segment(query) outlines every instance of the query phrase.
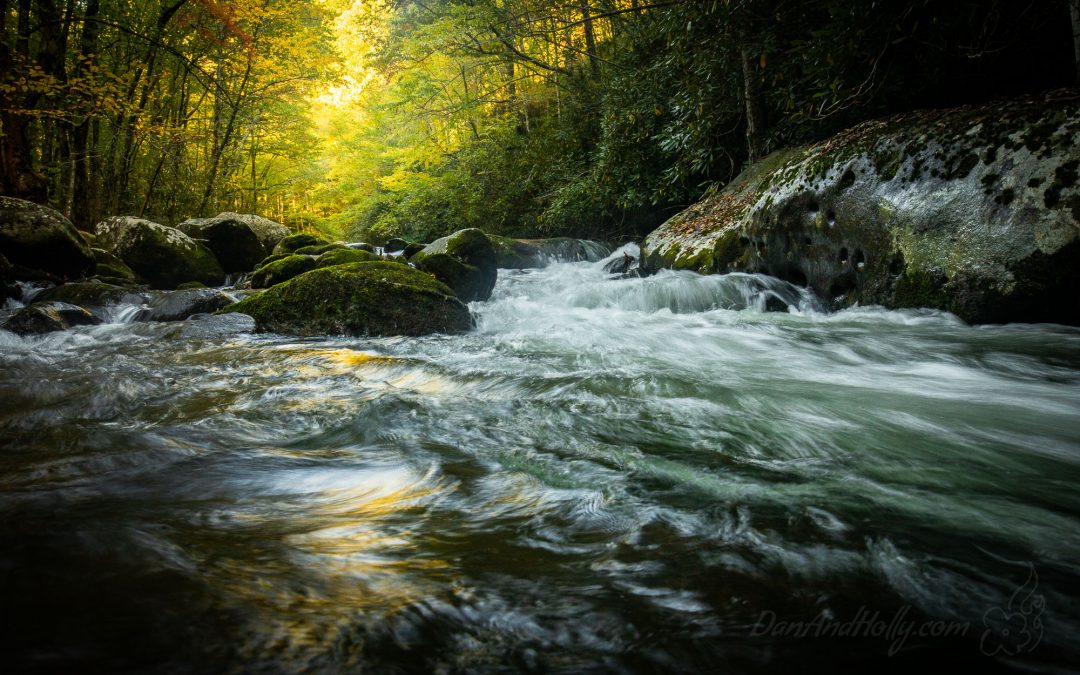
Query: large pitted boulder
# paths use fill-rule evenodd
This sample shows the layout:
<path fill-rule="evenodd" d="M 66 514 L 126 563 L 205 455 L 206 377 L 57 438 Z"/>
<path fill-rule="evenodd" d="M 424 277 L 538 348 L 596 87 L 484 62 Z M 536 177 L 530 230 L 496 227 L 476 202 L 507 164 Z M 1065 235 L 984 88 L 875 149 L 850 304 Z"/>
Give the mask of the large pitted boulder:
<path fill-rule="evenodd" d="M 341 334 L 378 336 L 397 335 L 413 336 L 434 333 L 458 333 L 471 329 L 472 320 L 467 307 L 455 297 L 450 289 L 430 276 L 405 265 L 387 261 L 375 261 L 332 266 L 308 272 L 256 295 L 250 296 L 224 310 L 244 313 L 254 317 L 259 331 L 303 335 Z"/>
<path fill-rule="evenodd" d="M 92 272 L 95 264 L 90 248 L 69 220 L 53 209 L 15 198 L 0 196 L 0 251 L 13 266 L 43 271 L 60 278 L 71 279 L 78 278 Z"/>
<path fill-rule="evenodd" d="M 101 320 L 82 307 L 62 302 L 36 302 L 20 309 L 5 322 L 0 328 L 24 336 L 67 330 L 75 326 L 101 324 Z"/>
<path fill-rule="evenodd" d="M 219 217 L 187 220 L 179 224 L 177 228 L 192 238 L 205 244 L 218 260 L 225 272 L 245 272 L 251 269 L 266 256 L 268 251 L 257 234 L 248 223 L 238 217 Z"/>
<path fill-rule="evenodd" d="M 735 271 L 762 272 L 809 287 L 838 307 L 855 302 L 893 307 L 930 307 L 948 310 L 971 322 L 1040 321 L 1080 324 L 1080 152 L 1080 98 L 1027 100 L 989 106 L 914 113 L 863 124 L 820 144 L 777 153 L 748 168 L 737 180 L 676 216 L 648 236 L 642 249 L 646 268 L 694 269 L 706 273 Z"/>
<path fill-rule="evenodd" d="M 271 252 L 273 254 L 292 253 L 302 248 L 312 246 L 319 246 L 329 244 L 326 240 L 307 233 L 297 233 L 286 237 L 278 242 Z"/>
<path fill-rule="evenodd" d="M 198 281 L 208 285 L 220 285 L 224 280 L 224 272 L 214 255 L 204 246 L 178 230 L 142 219 L 131 217 L 112 217 L 96 225 L 97 243 L 104 249 L 118 257 L 155 288 L 171 289 L 184 282 Z"/>
<path fill-rule="evenodd" d="M 148 308 L 139 311 L 135 316 L 136 321 L 180 321 L 197 314 L 208 314 L 233 303 L 234 299 L 219 289 L 202 288 L 177 290 L 164 293 L 153 299 Z"/>
<path fill-rule="evenodd" d="M 497 275 L 497 262 L 495 250 L 489 238 L 480 230 L 471 227 L 435 241 L 408 259 L 416 268 L 429 273 L 448 286 L 465 302 L 486 300 L 490 297 Z"/>
<path fill-rule="evenodd" d="M 253 273 L 250 279 L 251 288 L 267 288 L 288 280 L 316 268 L 316 257 L 306 255 L 290 255 L 262 266 Z"/>

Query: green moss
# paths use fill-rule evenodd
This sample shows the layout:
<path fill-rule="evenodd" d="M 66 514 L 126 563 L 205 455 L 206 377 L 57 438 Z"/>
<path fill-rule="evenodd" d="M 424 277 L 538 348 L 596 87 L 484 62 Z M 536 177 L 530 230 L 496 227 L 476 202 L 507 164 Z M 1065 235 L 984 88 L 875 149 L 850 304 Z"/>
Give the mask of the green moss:
<path fill-rule="evenodd" d="M 405 265 L 387 261 L 374 261 L 338 265 L 310 271 L 255 296 L 251 296 L 223 310 L 245 313 L 255 318 L 258 330 L 301 335 L 337 334 L 368 335 L 420 335 L 435 332 L 460 332 L 471 328 L 471 318 L 466 307 L 455 297 L 450 289 L 429 275 Z"/>
<path fill-rule="evenodd" d="M 368 262 L 382 259 L 375 254 L 367 251 L 344 247 L 330 250 L 319 256 L 316 261 L 316 268 L 320 268 L 344 264 L 359 262 Z"/>
<path fill-rule="evenodd" d="M 898 280 L 892 296 L 892 306 L 900 308 L 925 308 L 948 309 L 949 300 L 945 285 L 948 279 L 941 273 L 936 273 L 908 268 Z"/>
<path fill-rule="evenodd" d="M 272 252 L 273 254 L 292 253 L 303 247 L 323 245 L 329 243 L 325 240 L 307 233 L 298 233 L 286 237 L 279 241 Z"/>
<path fill-rule="evenodd" d="M 348 249 L 348 247 L 342 244 L 330 243 L 317 245 L 305 246 L 295 250 L 294 253 L 300 255 L 308 255 L 317 256 L 329 251 L 340 249 Z"/>
<path fill-rule="evenodd" d="M 293 278 L 303 273 L 314 269 L 316 265 L 315 258 L 308 256 L 294 254 L 268 264 L 257 270 L 251 277 L 251 287 L 256 288 L 266 288 Z"/>
<path fill-rule="evenodd" d="M 277 253 L 266 257 L 255 266 L 254 270 L 258 270 L 269 264 L 293 255 L 292 253 Z"/>

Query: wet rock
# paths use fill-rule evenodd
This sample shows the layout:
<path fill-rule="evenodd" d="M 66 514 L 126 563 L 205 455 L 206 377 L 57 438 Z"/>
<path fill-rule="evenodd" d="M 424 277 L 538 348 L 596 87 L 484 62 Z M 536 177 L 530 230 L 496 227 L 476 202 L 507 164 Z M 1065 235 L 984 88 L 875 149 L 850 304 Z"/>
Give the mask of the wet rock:
<path fill-rule="evenodd" d="M 261 267 L 251 275 L 250 284 L 252 288 L 266 288 L 293 278 L 303 273 L 315 269 L 317 259 L 313 256 L 301 255 L 290 255 L 284 258 L 274 261 Z"/>
<path fill-rule="evenodd" d="M 350 250 L 348 246 L 338 243 L 330 243 L 313 246 L 307 246 L 299 248 L 294 252 L 295 254 L 304 255 L 318 256 L 326 252 L 336 250 Z"/>
<path fill-rule="evenodd" d="M 378 255 L 364 250 L 353 249 L 349 248 L 342 248 L 328 251 L 318 256 L 316 260 L 316 268 L 326 267 L 336 265 L 358 262 L 368 262 L 382 259 Z"/>
<path fill-rule="evenodd" d="M 384 247 L 384 250 L 388 253 L 393 253 L 402 251 L 410 244 L 406 240 L 399 238 L 393 238 L 388 241 Z"/>
<path fill-rule="evenodd" d="M 243 219 L 219 216 L 211 219 L 192 219 L 179 224 L 177 228 L 192 238 L 204 244 L 215 256 L 226 273 L 249 271 L 267 255 L 268 250 L 258 236 Z"/>
<path fill-rule="evenodd" d="M 409 261 L 415 254 L 423 250 L 426 246 L 426 244 L 418 243 L 411 243 L 403 249 L 401 257 Z"/>
<path fill-rule="evenodd" d="M 303 335 L 343 334 L 380 336 L 391 335 L 421 335 L 433 333 L 456 333 L 469 330 L 473 323 L 465 305 L 456 298 L 450 289 L 427 274 L 402 264 L 386 261 L 375 261 L 332 266 L 308 272 L 256 295 L 248 297 L 223 311 L 236 311 L 254 316 L 259 331 Z"/>
<path fill-rule="evenodd" d="M 211 339 L 252 332 L 256 330 L 256 323 L 254 317 L 238 312 L 211 315 L 205 314 L 197 314 L 190 317 L 181 324 L 180 337 L 190 339 Z"/>
<path fill-rule="evenodd" d="M 184 282 L 197 281 L 213 286 L 224 283 L 224 271 L 210 250 L 178 230 L 145 220 L 132 217 L 113 217 L 96 225 L 97 242 L 103 249 L 118 257 L 154 288 L 171 289 Z"/>
<path fill-rule="evenodd" d="M 95 262 L 90 248 L 69 220 L 53 209 L 15 198 L 0 196 L 0 251 L 13 267 L 21 267 L 41 271 L 62 279 L 75 279 L 93 272 Z"/>
<path fill-rule="evenodd" d="M 289 235 L 278 242 L 271 252 L 271 254 L 290 254 L 303 247 L 324 245 L 330 243 L 325 240 L 307 233 L 299 233 L 297 234 Z"/>
<path fill-rule="evenodd" d="M 1080 325 L 1080 185 L 1080 98 L 1047 101 L 1031 99 L 989 106 L 912 113 L 862 124 L 820 144 L 778 152 L 747 168 L 734 182 L 666 222 L 645 240 L 643 258 L 648 269 L 666 267 L 704 272 L 763 272 L 812 289 L 836 308 L 856 303 L 903 307 L 929 307 L 950 311 L 971 322 L 1046 321 Z"/>
<path fill-rule="evenodd" d="M 616 275 L 627 275 L 637 269 L 637 259 L 629 254 L 625 254 L 615 258 L 604 264 L 603 269 L 606 273 Z"/>
<path fill-rule="evenodd" d="M 354 243 L 347 244 L 347 247 L 352 249 L 365 251 L 375 253 L 375 247 L 369 243 L 363 242 L 358 242 Z"/>
<path fill-rule="evenodd" d="M 101 320 L 82 307 L 62 302 L 35 302 L 19 310 L 0 326 L 0 329 L 7 330 L 22 336 L 42 334 L 70 329 L 75 326 L 101 324 Z"/>
<path fill-rule="evenodd" d="M 472 228 L 459 231 L 449 236 L 434 241 L 408 260 L 417 268 L 431 274 L 451 288 L 463 302 L 488 300 L 497 278 L 497 262 L 494 247 L 486 235 L 478 229 Z"/>
<path fill-rule="evenodd" d="M 131 304 L 138 305 L 144 303 L 148 299 L 147 295 L 131 288 L 95 281 L 73 282 L 54 287 L 43 291 L 35 297 L 35 301 L 48 302 L 61 302 L 86 307 L 101 307 L 120 304 Z"/>
<path fill-rule="evenodd" d="M 234 303 L 233 298 L 218 289 L 192 289 L 178 290 L 162 294 L 151 301 L 149 307 L 136 314 L 135 319 L 139 321 L 180 321 L 197 314 L 208 314 Z"/>

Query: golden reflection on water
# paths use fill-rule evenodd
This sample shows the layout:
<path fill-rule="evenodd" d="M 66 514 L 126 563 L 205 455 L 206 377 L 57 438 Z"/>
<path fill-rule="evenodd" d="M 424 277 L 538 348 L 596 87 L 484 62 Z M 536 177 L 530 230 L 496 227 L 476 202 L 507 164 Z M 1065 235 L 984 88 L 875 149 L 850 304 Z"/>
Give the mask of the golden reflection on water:
<path fill-rule="evenodd" d="M 418 527 L 428 518 L 431 503 L 451 493 L 455 485 L 439 479 L 434 469 L 423 475 L 403 465 L 353 469 L 321 469 L 296 475 L 289 471 L 279 475 L 270 487 L 287 506 L 283 524 L 271 517 L 266 525 L 287 530 L 265 543 L 267 548 L 216 562 L 210 572 L 211 583 L 221 591 L 224 601 L 256 625 L 247 633 L 262 636 L 257 644 L 239 646 L 254 659 L 266 658 L 269 644 L 276 661 L 304 660 L 304 654 L 325 653 L 359 618 L 386 617 L 453 586 L 456 580 L 451 562 L 420 552 L 426 548 L 416 540 Z"/>

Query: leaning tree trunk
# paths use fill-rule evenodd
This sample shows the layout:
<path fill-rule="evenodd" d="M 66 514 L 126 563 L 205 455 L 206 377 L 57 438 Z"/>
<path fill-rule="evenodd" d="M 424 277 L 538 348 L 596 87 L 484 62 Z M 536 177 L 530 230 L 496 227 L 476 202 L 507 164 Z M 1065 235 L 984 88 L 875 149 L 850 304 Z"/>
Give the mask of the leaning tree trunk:
<path fill-rule="evenodd" d="M 740 45 L 739 49 L 743 80 L 743 88 L 746 117 L 746 132 L 748 155 L 749 162 L 753 162 L 761 157 L 765 127 L 764 110 L 757 63 L 754 53 L 744 41 L 740 40 Z"/>

